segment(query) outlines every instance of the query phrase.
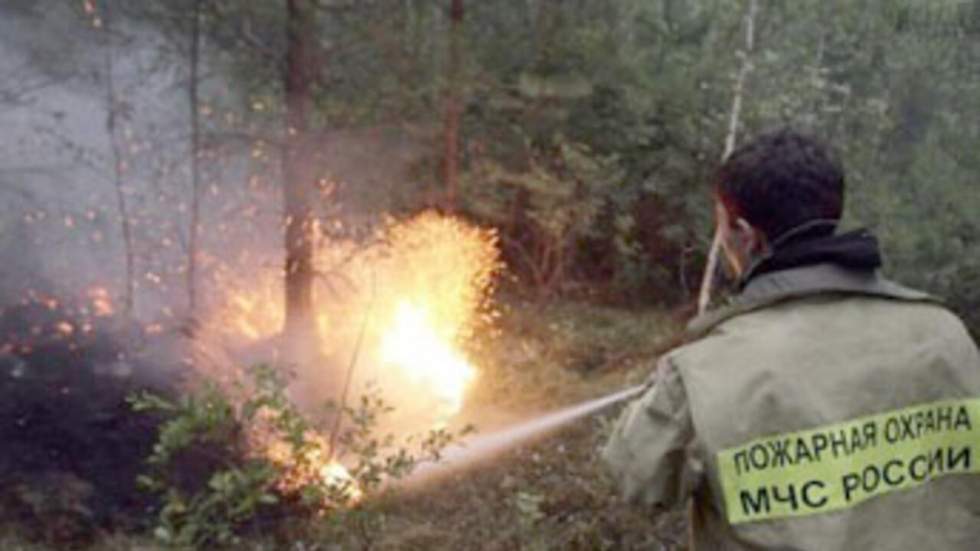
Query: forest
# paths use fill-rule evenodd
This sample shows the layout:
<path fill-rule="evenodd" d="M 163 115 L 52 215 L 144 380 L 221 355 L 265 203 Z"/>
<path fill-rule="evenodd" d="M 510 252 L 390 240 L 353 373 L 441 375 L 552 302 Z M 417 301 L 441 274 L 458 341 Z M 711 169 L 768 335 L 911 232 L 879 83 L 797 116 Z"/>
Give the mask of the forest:
<path fill-rule="evenodd" d="M 622 503 L 596 458 L 619 408 L 607 408 L 504 446 L 509 427 L 641 383 L 699 310 L 699 291 L 712 287 L 710 309 L 725 303 L 735 286 L 724 270 L 707 270 L 714 232 L 713 186 L 719 165 L 732 148 L 769 129 L 790 127 L 820 138 L 836 151 L 846 172 L 845 229 L 868 228 L 881 242 L 886 276 L 939 297 L 980 336 L 980 0 L 483 0 L 1 0 L 0 15 L 0 547 L 6 549 L 688 549 L 684 512 L 652 512 Z M 458 456 L 467 464 L 441 470 L 442 460 Z"/>

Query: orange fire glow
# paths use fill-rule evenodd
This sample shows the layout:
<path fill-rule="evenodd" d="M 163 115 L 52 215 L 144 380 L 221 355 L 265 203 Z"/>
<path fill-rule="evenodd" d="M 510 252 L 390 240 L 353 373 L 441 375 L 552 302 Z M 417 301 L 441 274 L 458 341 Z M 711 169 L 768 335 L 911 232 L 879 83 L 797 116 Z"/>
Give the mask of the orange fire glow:
<path fill-rule="evenodd" d="M 257 340 L 275 334 L 282 327 L 283 316 L 281 311 L 265 307 L 267 298 L 262 296 L 263 293 L 257 292 L 250 294 L 235 294 L 230 297 L 230 302 L 227 306 L 230 310 L 226 319 L 230 320 L 232 331 L 251 340 Z"/>
<path fill-rule="evenodd" d="M 280 282 L 267 275 L 260 280 L 254 283 L 248 288 L 240 288 L 240 282 L 228 281 L 227 286 L 234 290 L 226 299 L 220 315 L 225 324 L 221 332 L 233 337 L 244 337 L 250 341 L 257 341 L 268 338 L 279 333 L 284 323 L 284 312 L 282 308 L 282 292 Z M 317 327 L 321 334 L 325 334 L 328 327 L 326 312 L 319 312 L 316 316 Z"/>
<path fill-rule="evenodd" d="M 348 505 L 356 503 L 362 499 L 363 493 L 345 466 L 335 460 L 329 459 L 327 441 L 321 436 L 314 433 L 308 433 L 305 438 L 312 444 L 302 458 L 296 458 L 289 444 L 281 440 L 269 440 L 259 436 L 253 435 L 252 447 L 271 461 L 284 469 L 284 475 L 278 482 L 279 490 L 289 494 L 300 492 L 304 487 L 316 483 L 329 490 L 331 505 Z"/>
<path fill-rule="evenodd" d="M 468 388 L 478 379 L 479 367 L 466 356 L 465 346 L 488 318 L 488 298 L 500 264 L 495 234 L 453 218 L 427 212 L 405 222 L 389 222 L 369 243 L 323 239 L 317 245 L 315 263 L 319 277 L 315 295 L 322 359 L 311 366 L 299 366 L 297 385 L 320 401 L 336 400 L 348 374 L 352 374 L 350 400 L 371 387 L 379 390 L 384 401 L 394 408 L 395 425 L 383 428 L 413 433 L 445 425 L 461 410 Z M 204 325 L 231 345 L 260 342 L 278 335 L 284 320 L 282 274 L 274 261 L 253 262 L 242 271 L 228 270 L 220 274 L 219 288 L 228 294 Z M 317 473 L 301 472 L 292 483 L 298 484 L 312 476 L 344 482 L 350 478 L 342 466 L 321 453 L 305 462 L 317 466 Z M 276 445 L 263 444 L 267 458 L 284 457 Z M 358 361 L 351 370 L 350 361 L 356 356 Z M 270 267 L 263 270 L 254 269 L 256 264 Z"/>
<path fill-rule="evenodd" d="M 357 346 L 363 324 L 365 332 L 352 384 L 355 391 L 365 389 L 369 383 L 377 387 L 402 419 L 412 418 L 414 429 L 443 424 L 460 410 L 468 388 L 478 376 L 478 370 L 467 358 L 461 347 L 483 323 L 487 298 L 500 265 L 495 235 L 451 217 L 427 213 L 407 221 L 390 223 L 368 244 L 324 239 L 317 246 L 316 268 L 324 284 L 316 289 L 317 322 L 321 337 L 320 346 L 324 361 L 314 372 L 299 373 L 306 388 L 324 387 L 323 400 L 333 398 Z M 262 341 L 278 334 L 284 324 L 282 274 L 276 269 L 250 270 L 245 278 L 231 271 L 221 274 L 220 288 L 229 294 L 217 310 L 207 325 L 233 343 Z"/>
<path fill-rule="evenodd" d="M 406 302 L 400 302 L 397 307 L 392 325 L 382 336 L 380 355 L 383 362 L 399 370 L 399 374 L 414 386 L 429 389 L 435 399 L 439 400 L 443 415 L 450 416 L 458 412 L 468 386 L 476 376 L 476 372 L 463 355 L 452 346 L 452 335 L 441 334 L 433 325 L 425 308 Z"/>

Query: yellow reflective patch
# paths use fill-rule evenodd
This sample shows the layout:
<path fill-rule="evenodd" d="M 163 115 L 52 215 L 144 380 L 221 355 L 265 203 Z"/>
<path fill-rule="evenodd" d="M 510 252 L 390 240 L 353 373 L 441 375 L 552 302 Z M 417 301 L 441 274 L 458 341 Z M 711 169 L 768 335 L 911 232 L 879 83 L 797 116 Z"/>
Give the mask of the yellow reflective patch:
<path fill-rule="evenodd" d="M 868 499 L 890 492 L 915 487 L 942 476 L 953 474 L 980 474 L 980 398 L 929 403 L 850 420 L 809 430 L 766 437 L 717 453 L 717 457 L 729 523 L 735 524 L 771 519 L 802 516 L 849 508 Z"/>

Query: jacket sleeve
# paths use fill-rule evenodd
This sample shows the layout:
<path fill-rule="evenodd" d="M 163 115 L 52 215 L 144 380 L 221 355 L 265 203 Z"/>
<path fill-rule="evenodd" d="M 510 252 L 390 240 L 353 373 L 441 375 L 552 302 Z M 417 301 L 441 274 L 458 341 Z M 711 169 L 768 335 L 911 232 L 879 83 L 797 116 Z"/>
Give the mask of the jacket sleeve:
<path fill-rule="evenodd" d="M 693 426 L 687 397 L 680 377 L 669 358 L 663 358 L 654 374 L 656 380 L 651 388 L 627 407 L 616 423 L 610 438 L 602 452 L 603 463 L 628 501 L 645 505 L 674 508 L 684 504 L 698 474 L 688 451 L 694 438 Z"/>

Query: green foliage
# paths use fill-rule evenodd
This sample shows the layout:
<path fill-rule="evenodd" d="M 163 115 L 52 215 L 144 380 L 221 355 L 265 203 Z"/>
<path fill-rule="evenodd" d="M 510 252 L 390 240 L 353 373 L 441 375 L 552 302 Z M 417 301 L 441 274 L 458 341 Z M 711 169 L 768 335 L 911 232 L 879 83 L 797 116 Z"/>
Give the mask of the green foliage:
<path fill-rule="evenodd" d="M 504 86 L 478 88 L 468 118 L 471 133 L 489 157 L 513 171 L 526 135 L 535 147 L 545 147 L 558 134 L 601 159 L 611 159 L 619 184 L 601 193 L 611 214 L 582 220 L 589 225 L 588 253 L 570 259 L 572 277 L 589 283 L 610 282 L 626 296 L 689 297 L 711 228 L 708 186 L 725 136 L 735 70 L 741 65 L 744 2 L 634 2 L 625 0 L 597 7 L 575 3 L 543 5 L 522 24 L 513 12 L 475 10 L 485 29 L 472 31 L 487 41 L 475 53 L 488 77 Z M 834 3 L 806 0 L 795 3 L 761 3 L 738 136 L 739 143 L 764 129 L 789 124 L 822 136 L 842 154 L 848 178 L 848 225 L 869 225 L 882 239 L 888 275 L 943 296 L 962 313 L 975 318 L 977 241 L 975 181 L 980 105 L 976 67 L 980 54 L 975 40 L 980 3 Z M 472 163 L 481 198 L 493 194 L 493 178 L 480 174 L 485 158 Z M 534 179 L 536 166 L 524 162 L 523 173 Z M 504 223 L 503 231 L 519 238 L 522 231 Z M 498 207 L 492 200 L 474 209 L 478 212 Z M 492 33 L 512 48 L 494 47 Z"/>
<path fill-rule="evenodd" d="M 470 171 L 464 183 L 465 208 L 476 216 L 497 226 L 511 229 L 502 235 L 506 246 L 517 255 L 513 267 L 527 272 L 539 296 L 546 297 L 553 295 L 563 285 L 578 244 L 593 233 L 595 224 L 610 196 L 621 182 L 614 159 L 597 156 L 585 146 L 568 142 L 559 136 L 548 149 L 534 148 L 528 143 L 527 165 L 522 169 L 511 169 L 491 160 L 484 161 Z"/>
<path fill-rule="evenodd" d="M 507 255 L 520 277 L 548 295 L 583 288 L 612 288 L 623 298 L 654 297 L 670 301 L 689 297 L 711 233 L 710 180 L 722 149 L 733 92 L 733 77 L 742 60 L 744 3 L 715 0 L 618 0 L 508 3 L 466 2 L 457 85 L 463 102 L 461 160 L 473 193 L 467 208 L 485 220 L 499 223 L 503 239 L 520 242 L 527 227 L 512 222 L 521 187 L 531 191 L 530 222 L 543 233 L 538 251 L 523 243 Z M 924 168 L 946 155 L 941 195 L 959 205 L 970 195 L 979 117 L 977 1 L 856 3 L 804 0 L 761 4 L 737 141 L 783 123 L 802 127 L 824 137 L 843 154 L 850 188 L 849 219 L 880 231 L 893 273 L 967 306 L 974 302 L 952 278 L 970 280 L 973 269 L 962 260 L 976 255 L 974 240 L 944 233 L 954 227 L 971 229 L 971 216 L 955 208 L 938 229 L 920 199 L 938 178 Z M 318 36 L 313 125 L 333 151 L 343 138 L 337 131 L 361 133 L 378 146 L 357 165 L 384 164 L 394 158 L 413 157 L 419 170 L 401 177 L 358 170 L 330 194 L 317 207 L 323 216 L 372 215 L 383 209 L 413 210 L 440 203 L 441 135 L 450 42 L 446 3 L 441 0 L 414 0 L 410 2 L 310 2 Z M 284 49 L 284 5 L 217 0 L 204 3 L 205 58 L 214 73 L 203 90 L 208 132 L 215 134 L 214 152 L 226 146 L 250 157 L 251 175 L 274 186 L 277 177 L 283 95 L 281 65 Z M 191 1 L 118 3 L 120 19 L 157 29 L 177 53 L 185 51 Z M 570 147 L 600 164 L 601 177 L 583 179 L 556 169 Z M 320 171 L 329 181 L 351 155 L 337 154 Z M 403 147 L 385 143 L 383 129 L 406 128 Z M 37 12 L 20 1 L 11 6 L 12 13 Z M 44 47 L 65 50 L 64 43 L 47 41 Z M 549 217 L 546 205 L 566 201 Z M 964 248 L 939 242 L 964 240 Z"/>
<path fill-rule="evenodd" d="M 152 411 L 165 415 L 168 419 L 162 426 L 148 463 L 149 471 L 138 479 L 145 489 L 162 496 L 163 504 L 159 511 L 154 534 L 161 542 L 179 547 L 201 547 L 211 544 L 230 544 L 237 541 L 236 531 L 246 522 L 254 518 L 263 507 L 278 503 L 275 491 L 276 470 L 269 461 L 243 458 L 241 424 L 250 418 L 251 402 L 238 411 L 215 385 L 209 385 L 199 393 L 191 394 L 174 401 L 146 392 L 131 397 L 130 402 L 134 411 Z M 198 459 L 208 463 L 199 475 L 188 480 L 186 470 L 199 470 Z M 205 450 L 205 457 L 200 457 L 200 450 Z"/>
<path fill-rule="evenodd" d="M 138 479 L 142 486 L 162 498 L 153 534 L 169 546 L 198 548 L 239 543 L 242 531 L 266 519 L 289 513 L 299 517 L 325 516 L 336 525 L 354 530 L 368 539 L 384 513 L 369 503 L 361 503 L 362 498 L 382 491 L 385 484 L 408 475 L 419 462 L 438 460 L 440 451 L 461 435 L 441 428 L 400 441 L 392 435 L 378 436 L 380 422 L 391 410 L 377 394 L 367 394 L 354 406 L 325 405 L 334 420 L 335 442 L 328 441 L 286 395 L 286 378 L 269 366 L 259 366 L 251 370 L 251 380 L 228 393 L 209 383 L 202 390 L 172 401 L 145 391 L 129 398 L 133 410 L 155 412 L 166 417 L 147 463 L 148 471 Z M 341 471 L 341 462 L 349 463 L 349 468 Z"/>

